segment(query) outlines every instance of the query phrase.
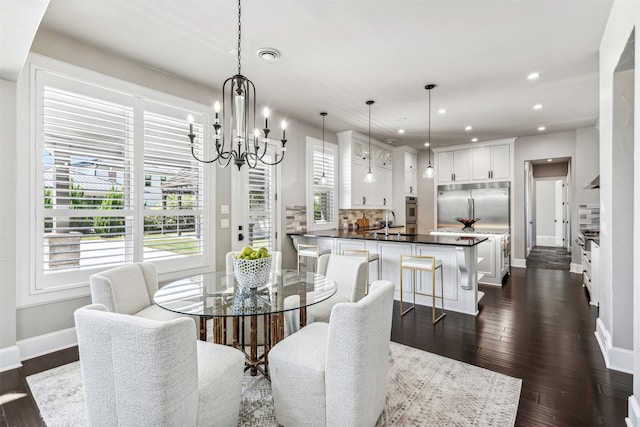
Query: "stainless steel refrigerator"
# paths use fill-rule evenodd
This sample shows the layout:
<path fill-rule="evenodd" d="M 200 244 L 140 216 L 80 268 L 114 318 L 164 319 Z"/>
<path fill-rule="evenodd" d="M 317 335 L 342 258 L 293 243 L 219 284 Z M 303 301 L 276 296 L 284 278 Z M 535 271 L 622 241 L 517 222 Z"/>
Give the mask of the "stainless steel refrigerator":
<path fill-rule="evenodd" d="M 457 217 L 466 218 L 482 218 L 472 226 L 479 231 L 483 229 L 509 230 L 510 224 L 510 182 L 492 182 L 487 183 L 439 185 L 437 191 L 437 218 L 438 228 L 462 228 L 462 224 L 456 220 Z"/>

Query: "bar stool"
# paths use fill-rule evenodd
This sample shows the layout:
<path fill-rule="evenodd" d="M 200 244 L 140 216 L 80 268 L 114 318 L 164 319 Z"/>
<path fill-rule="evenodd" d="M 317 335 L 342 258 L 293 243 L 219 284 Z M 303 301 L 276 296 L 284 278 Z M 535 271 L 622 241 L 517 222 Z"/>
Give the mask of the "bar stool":
<path fill-rule="evenodd" d="M 415 294 L 430 296 L 427 294 L 421 293 L 416 291 L 416 271 L 420 271 L 431 272 L 432 280 L 432 311 L 432 321 L 434 325 L 445 316 L 444 307 L 443 272 L 442 260 L 437 260 L 435 256 L 419 255 L 410 255 L 404 254 L 400 256 L 400 306 L 401 316 L 404 316 L 406 313 L 415 308 Z M 403 312 L 403 269 L 408 269 L 412 271 L 412 279 L 413 305 Z M 435 271 L 440 268 L 441 296 L 436 296 L 436 278 Z M 441 298 L 441 313 L 436 319 L 436 298 Z"/>
<path fill-rule="evenodd" d="M 317 268 L 317 262 L 318 258 L 322 255 L 331 253 L 331 249 L 320 249 L 318 245 L 314 245 L 298 244 L 297 265 L 297 271 L 300 272 L 300 261 L 301 257 L 307 257 L 314 258 L 315 262 L 313 271 L 315 272 Z"/>
<path fill-rule="evenodd" d="M 359 249 L 342 249 L 342 255 L 352 256 L 356 256 L 361 257 L 367 259 L 367 263 L 377 262 L 377 280 L 381 280 L 381 265 L 380 261 L 379 254 L 375 253 L 371 253 L 367 250 Z M 370 286 L 369 275 L 369 268 L 367 268 L 366 275 L 366 286 L 365 293 L 368 294 L 369 284 Z"/>

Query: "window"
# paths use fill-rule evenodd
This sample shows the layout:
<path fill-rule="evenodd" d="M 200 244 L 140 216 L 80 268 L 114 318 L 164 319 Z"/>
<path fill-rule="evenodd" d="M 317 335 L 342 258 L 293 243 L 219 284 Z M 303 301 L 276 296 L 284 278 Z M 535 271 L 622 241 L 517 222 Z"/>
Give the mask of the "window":
<path fill-rule="evenodd" d="M 322 141 L 313 138 L 307 137 L 307 222 L 309 230 L 327 229 L 338 228 L 337 193 L 337 145 L 325 141 L 324 146 L 324 155 L 323 152 Z M 327 180 L 326 184 L 321 184 L 321 180 L 323 173 Z"/>
<path fill-rule="evenodd" d="M 204 167 L 192 157 L 188 137 L 188 113 L 195 116 L 194 130 L 200 142 L 207 137 L 205 107 L 155 92 L 163 103 L 146 95 L 151 90 L 93 73 L 80 71 L 81 76 L 94 76 L 98 81 L 55 72 L 32 64 L 31 91 L 33 98 L 29 125 L 34 129 L 35 175 L 32 200 L 35 220 L 30 225 L 34 242 L 30 259 L 36 272 L 31 294 L 87 285 L 89 275 L 104 269 L 130 262 L 153 261 L 161 273 L 203 267 L 211 263 L 213 255 L 205 256 L 208 239 L 213 238 L 205 220 L 206 194 L 204 190 Z"/>
<path fill-rule="evenodd" d="M 248 169 L 248 192 L 249 196 L 248 203 L 248 245 L 255 247 L 265 247 L 270 251 L 275 249 L 275 224 L 276 220 L 275 209 L 275 166 L 271 166 L 260 164 L 256 168 Z"/>

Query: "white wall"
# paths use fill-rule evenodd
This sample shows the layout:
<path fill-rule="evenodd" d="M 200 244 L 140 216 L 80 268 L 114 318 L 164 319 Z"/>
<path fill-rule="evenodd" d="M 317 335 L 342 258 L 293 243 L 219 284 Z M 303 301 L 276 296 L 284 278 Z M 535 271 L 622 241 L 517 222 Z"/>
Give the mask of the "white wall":
<path fill-rule="evenodd" d="M 634 316 L 628 328 L 617 328 L 615 324 L 603 324 L 610 319 L 599 319 L 598 327 L 605 329 L 597 331 L 605 359 L 609 362 L 616 362 L 619 355 L 625 363 L 624 357 L 630 358 L 634 377 L 633 395 L 630 399 L 628 425 L 640 427 L 640 326 L 633 328 L 633 324 L 640 325 L 640 272 L 637 268 L 633 269 L 632 290 L 626 297 L 634 303 L 632 308 L 622 305 L 610 286 L 614 280 L 613 267 L 613 242 L 612 230 L 615 226 L 613 212 L 616 208 L 613 197 L 614 179 L 614 170 L 617 166 L 614 160 L 614 152 L 617 148 L 613 136 L 614 71 L 629 38 L 635 27 L 635 51 L 636 65 L 640 54 L 640 44 L 638 40 L 640 25 L 640 2 L 614 0 L 599 51 L 600 65 L 600 176 L 601 188 L 600 193 L 601 213 L 601 273 L 599 278 L 601 285 L 600 313 L 624 311 L 626 316 Z M 640 81 L 637 76 L 633 84 L 634 102 L 634 120 L 636 124 L 633 137 L 634 147 L 633 155 L 635 164 L 640 164 L 640 133 L 638 123 L 640 123 Z M 626 268 L 632 269 L 634 265 L 640 265 L 640 227 L 634 227 L 631 236 L 631 230 L 627 227 L 627 235 L 634 243 L 634 260 Z M 619 349 L 613 346 L 613 342 L 628 342 L 630 336 L 633 342 L 632 353 L 625 348 Z M 640 218 L 640 197 L 635 197 L 633 203 L 633 218 Z M 635 167 L 633 171 L 633 183 L 636 189 L 640 188 L 640 168 Z M 610 339 L 609 343 L 603 341 L 608 335 Z"/>
<path fill-rule="evenodd" d="M 15 251 L 16 235 L 15 230 L 16 214 L 14 206 L 10 201 L 16 200 L 16 188 L 15 184 L 16 168 L 16 94 L 17 86 L 15 82 L 0 79 L 0 153 L 0 180 L 3 184 L 0 188 L 0 199 L 6 202 L 0 204 L 0 339 L 0 350 L 14 346 L 16 342 L 16 327 L 15 308 L 16 294 Z"/>

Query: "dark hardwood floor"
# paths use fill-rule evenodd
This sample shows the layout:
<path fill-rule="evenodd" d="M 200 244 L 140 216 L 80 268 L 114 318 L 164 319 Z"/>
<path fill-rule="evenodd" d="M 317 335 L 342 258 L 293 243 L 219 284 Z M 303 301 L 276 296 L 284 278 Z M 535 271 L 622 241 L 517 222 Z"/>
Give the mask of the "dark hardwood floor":
<path fill-rule="evenodd" d="M 503 287 L 480 286 L 485 295 L 481 302 L 481 311 L 478 317 L 451 312 L 437 325 L 432 326 L 430 308 L 420 306 L 400 319 L 396 302 L 391 340 L 522 379 L 523 383 L 516 422 L 516 426 L 625 426 L 624 419 L 627 414 L 627 399 L 632 393 L 632 375 L 606 369 L 593 333 L 597 309 L 588 305 L 580 280 L 580 276 L 566 271 L 537 268 L 523 269 L 514 268 Z M 26 396 L 4 403 L 0 412 L 0 426 L 44 426 L 25 381 L 26 376 L 77 360 L 77 348 L 72 348 L 23 362 L 23 367 L 0 374 L 0 395 L 5 397 L 9 393 L 24 393 Z"/>

